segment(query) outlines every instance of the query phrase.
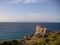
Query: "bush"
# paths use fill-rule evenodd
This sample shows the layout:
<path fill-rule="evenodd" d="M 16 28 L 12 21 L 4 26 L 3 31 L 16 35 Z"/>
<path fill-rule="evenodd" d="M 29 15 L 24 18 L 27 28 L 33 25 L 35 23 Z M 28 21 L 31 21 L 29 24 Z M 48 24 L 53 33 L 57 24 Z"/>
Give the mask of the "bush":
<path fill-rule="evenodd" d="M 0 45 L 8 45 L 8 42 L 7 41 L 3 41 Z"/>

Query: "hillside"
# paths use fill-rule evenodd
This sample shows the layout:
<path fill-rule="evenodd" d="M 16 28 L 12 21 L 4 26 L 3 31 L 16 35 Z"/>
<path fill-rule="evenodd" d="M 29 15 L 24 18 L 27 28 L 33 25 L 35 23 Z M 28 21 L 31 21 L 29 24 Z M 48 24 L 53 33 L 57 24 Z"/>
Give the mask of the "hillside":
<path fill-rule="evenodd" d="M 60 45 L 60 31 L 56 32 L 50 32 L 43 35 L 35 35 L 33 39 L 33 35 L 28 36 L 21 39 L 13 40 L 8 41 L 4 41 L 0 42 L 0 45 Z"/>

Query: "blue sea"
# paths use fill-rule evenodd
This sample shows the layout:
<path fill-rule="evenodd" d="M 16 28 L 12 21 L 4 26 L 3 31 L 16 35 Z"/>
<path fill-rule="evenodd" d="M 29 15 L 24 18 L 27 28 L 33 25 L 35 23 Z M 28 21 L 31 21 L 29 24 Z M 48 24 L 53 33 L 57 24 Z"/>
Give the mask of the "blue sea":
<path fill-rule="evenodd" d="M 35 32 L 35 28 L 38 24 L 39 25 L 43 27 L 47 27 L 48 29 L 49 30 L 54 32 L 55 31 L 59 31 L 60 29 L 60 23 L 50 23 L 44 22 L 46 23 L 42 22 L 36 22 L 38 23 L 34 22 L 31 23 L 27 22 L 0 22 L 0 41 L 7 40 L 15 39 L 19 39 L 25 36 L 27 36 L 31 34 L 34 34 Z"/>

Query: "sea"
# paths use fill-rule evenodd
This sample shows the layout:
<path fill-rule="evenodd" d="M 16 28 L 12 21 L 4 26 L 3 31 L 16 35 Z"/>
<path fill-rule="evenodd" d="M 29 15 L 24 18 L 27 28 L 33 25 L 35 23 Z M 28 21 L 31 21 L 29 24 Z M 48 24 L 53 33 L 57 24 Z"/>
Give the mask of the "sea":
<path fill-rule="evenodd" d="M 54 23 L 48 22 L 0 22 L 0 41 L 6 40 L 17 39 L 23 38 L 24 36 L 28 36 L 35 33 L 36 29 L 35 31 L 37 25 L 41 25 L 40 26 L 48 28 L 48 30 L 53 32 L 58 31 L 60 31 L 60 23 L 56 23 L 52 22 Z"/>

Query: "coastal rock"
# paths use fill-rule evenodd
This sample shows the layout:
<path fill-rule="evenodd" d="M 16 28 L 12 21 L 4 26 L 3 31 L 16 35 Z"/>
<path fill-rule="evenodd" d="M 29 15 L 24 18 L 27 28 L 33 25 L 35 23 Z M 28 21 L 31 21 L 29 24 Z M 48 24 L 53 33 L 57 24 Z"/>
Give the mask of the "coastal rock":
<path fill-rule="evenodd" d="M 42 33 L 47 33 L 48 29 L 44 27 L 44 32 Z"/>
<path fill-rule="evenodd" d="M 47 28 L 46 27 L 42 27 L 38 25 L 37 24 L 36 29 L 35 35 L 39 34 L 43 34 L 47 33 Z"/>

